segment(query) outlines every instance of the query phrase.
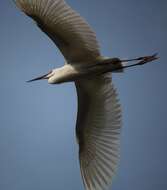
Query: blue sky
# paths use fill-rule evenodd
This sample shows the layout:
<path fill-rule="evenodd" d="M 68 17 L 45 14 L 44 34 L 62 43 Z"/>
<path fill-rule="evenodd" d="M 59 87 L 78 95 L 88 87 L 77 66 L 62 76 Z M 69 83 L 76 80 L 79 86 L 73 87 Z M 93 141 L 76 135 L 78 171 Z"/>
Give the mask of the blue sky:
<path fill-rule="evenodd" d="M 25 81 L 46 72 L 55 67 L 62 66 L 64 60 L 62 56 L 48 37 L 39 30 L 32 21 L 17 9 L 12 1 L 1 0 L 0 5 L 0 106 L 0 189 L 3 190 L 56 190 L 54 189 L 63 190 L 67 189 L 78 190 L 83 189 L 79 168 L 78 157 L 78 148 L 75 141 L 75 126 L 77 107 L 75 87 L 72 83 L 57 85 L 48 85 L 46 81 L 28 84 Z M 167 113 L 166 107 L 167 87 L 167 63 L 166 43 L 167 25 L 167 1 L 163 0 L 124 0 L 90 0 L 68 0 L 67 2 L 84 17 L 86 18 L 96 32 L 101 46 L 101 51 L 104 56 L 118 57 L 123 58 L 132 58 L 137 56 L 148 55 L 159 51 L 159 60 L 145 66 L 127 70 L 122 74 L 113 74 L 113 81 L 118 90 L 123 112 L 123 128 L 121 138 L 121 159 L 118 172 L 113 182 L 113 190 L 118 190 L 122 189 L 127 190 L 167 190 L 167 184 L 166 178 L 167 174 L 167 153 L 166 149 L 167 139 L 166 117 Z"/>

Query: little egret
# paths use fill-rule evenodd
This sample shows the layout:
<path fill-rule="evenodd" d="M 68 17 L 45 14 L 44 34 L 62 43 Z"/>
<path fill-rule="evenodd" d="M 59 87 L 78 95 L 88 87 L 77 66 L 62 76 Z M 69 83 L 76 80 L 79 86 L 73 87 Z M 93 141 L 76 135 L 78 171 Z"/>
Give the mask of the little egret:
<path fill-rule="evenodd" d="M 57 46 L 66 59 L 66 62 L 63 67 L 54 69 L 47 74 L 28 81 L 30 82 L 42 79 L 48 79 L 48 83 L 53 84 L 57 84 L 71 81 L 75 82 L 78 98 L 78 112 L 76 126 L 76 131 L 77 141 L 79 145 L 79 158 L 81 174 L 83 181 L 86 190 L 106 190 L 112 182 L 112 178 L 115 172 L 119 158 L 120 130 L 121 128 L 121 110 L 116 91 L 113 85 L 110 74 L 112 72 L 122 72 L 125 68 L 144 64 L 157 59 L 157 54 L 150 56 L 140 57 L 136 59 L 124 60 L 117 58 L 110 58 L 101 56 L 98 43 L 95 34 L 85 20 L 77 13 L 63 0 L 15 0 L 16 5 L 27 15 L 33 19 L 41 30 L 49 36 Z M 130 65 L 126 64 L 130 61 L 135 61 L 137 62 Z"/>

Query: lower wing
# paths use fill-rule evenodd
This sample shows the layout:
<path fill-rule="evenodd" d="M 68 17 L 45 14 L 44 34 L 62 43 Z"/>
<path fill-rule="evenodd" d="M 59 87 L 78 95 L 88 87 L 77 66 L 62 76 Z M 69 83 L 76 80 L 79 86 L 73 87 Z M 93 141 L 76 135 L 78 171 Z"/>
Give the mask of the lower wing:
<path fill-rule="evenodd" d="M 79 145 L 79 156 L 81 173 L 86 190 L 104 190 L 108 188 L 112 181 L 112 178 L 116 170 L 119 157 L 120 132 L 121 126 L 121 110 L 118 101 L 116 92 L 111 81 L 111 78 L 106 75 L 98 77 L 87 79 L 83 79 L 82 81 L 76 82 L 76 85 L 78 97 L 78 113 L 76 130 L 77 138 Z"/>

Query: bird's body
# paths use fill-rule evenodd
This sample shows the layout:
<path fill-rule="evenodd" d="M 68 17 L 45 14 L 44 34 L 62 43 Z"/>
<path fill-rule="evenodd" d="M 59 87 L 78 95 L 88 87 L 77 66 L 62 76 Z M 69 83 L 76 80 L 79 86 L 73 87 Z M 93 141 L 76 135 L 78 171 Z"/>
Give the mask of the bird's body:
<path fill-rule="evenodd" d="M 134 66 L 123 66 L 122 62 L 139 60 L 140 62 L 133 65 L 140 65 L 156 59 L 156 55 L 138 58 L 131 60 L 121 60 L 117 58 L 108 58 L 101 55 L 98 43 L 95 34 L 85 20 L 77 13 L 63 0 L 15 0 L 16 4 L 22 11 L 33 19 L 41 29 L 44 32 L 52 39 L 66 59 L 66 63 L 63 67 L 54 69 L 47 74 L 32 80 L 47 79 L 50 84 L 57 84 L 65 82 L 75 82 L 78 98 L 78 111 L 76 127 L 76 133 L 79 146 L 79 157 L 81 173 L 86 190 L 106 190 L 112 181 L 112 178 L 115 172 L 119 158 L 119 151 L 121 123 L 121 111 L 117 96 L 116 90 L 114 88 L 111 77 L 108 73 L 115 72 L 122 72 L 124 68 Z"/>
<path fill-rule="evenodd" d="M 91 77 L 91 78 L 97 76 L 113 71 L 114 73 L 114 69 L 119 68 L 121 65 L 120 60 L 116 58 L 111 59 L 109 58 L 101 57 L 96 60 L 96 61 L 88 63 L 82 62 L 75 64 L 66 64 L 63 66 L 59 68 L 54 69 L 49 75 L 48 79 L 48 83 L 53 84 L 57 84 L 65 82 L 77 81 L 84 78 Z M 121 69 L 120 71 L 122 71 Z"/>

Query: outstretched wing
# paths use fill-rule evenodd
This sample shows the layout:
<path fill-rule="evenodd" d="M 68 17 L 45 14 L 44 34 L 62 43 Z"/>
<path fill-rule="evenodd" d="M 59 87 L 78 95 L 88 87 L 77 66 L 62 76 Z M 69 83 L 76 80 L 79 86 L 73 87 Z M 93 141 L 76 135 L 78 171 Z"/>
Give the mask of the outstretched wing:
<path fill-rule="evenodd" d="M 77 92 L 78 96 L 78 114 L 76 130 L 78 143 L 79 143 L 79 156 L 81 173 L 86 190 L 106 190 L 111 183 L 113 175 L 116 171 L 117 163 L 119 159 L 119 152 L 121 121 L 121 111 L 120 106 L 118 102 L 116 91 L 113 86 L 109 77 L 105 76 L 102 76 L 95 79 L 88 79 L 76 83 Z"/>
<path fill-rule="evenodd" d="M 95 33 L 91 29 L 87 22 L 77 13 L 63 0 L 15 0 L 18 7 L 29 16 L 35 20 L 37 24 L 41 29 L 44 32 L 51 38 L 58 47 L 66 59 L 69 63 L 94 61 L 100 55 L 99 48 L 96 38 Z"/>

